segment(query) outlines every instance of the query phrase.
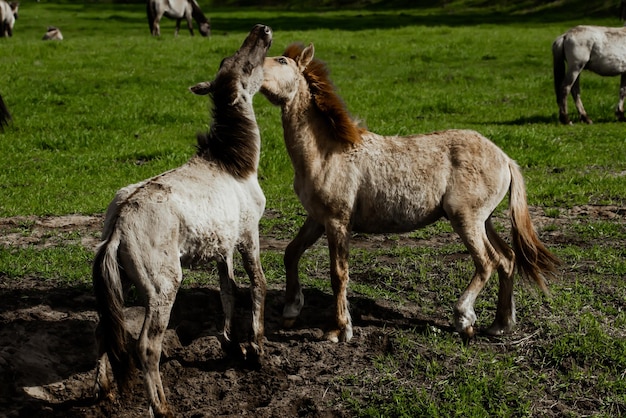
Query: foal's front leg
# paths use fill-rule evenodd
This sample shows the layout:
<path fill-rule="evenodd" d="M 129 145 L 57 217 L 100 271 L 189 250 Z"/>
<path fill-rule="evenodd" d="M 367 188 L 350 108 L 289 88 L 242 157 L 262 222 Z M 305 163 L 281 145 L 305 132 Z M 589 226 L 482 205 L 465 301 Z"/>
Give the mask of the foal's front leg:
<path fill-rule="evenodd" d="M 263 353 L 264 323 L 264 313 L 266 290 L 266 281 L 260 260 L 260 254 L 258 232 L 254 231 L 248 240 L 249 244 L 240 248 L 240 252 L 244 268 L 250 280 L 250 289 L 252 301 L 252 337 L 250 342 L 251 354 L 254 357 L 260 357 Z"/>
<path fill-rule="evenodd" d="M 232 251 L 217 262 L 218 273 L 220 281 L 220 295 L 224 316 L 224 323 L 222 335 L 223 340 L 221 344 L 225 350 L 230 344 L 231 340 L 231 331 L 235 300 L 235 296 L 234 294 L 236 287 L 234 280 L 233 263 L 233 258 Z"/>
<path fill-rule="evenodd" d="M 304 299 L 298 275 L 299 262 L 304 252 L 314 244 L 321 236 L 324 232 L 324 226 L 308 216 L 297 235 L 288 245 L 285 251 L 283 260 L 286 271 L 286 286 L 285 303 L 283 311 L 283 326 L 288 327 L 292 327 L 304 304 Z"/>
<path fill-rule="evenodd" d="M 352 326 L 347 297 L 347 290 L 349 279 L 348 265 L 349 249 L 349 231 L 347 225 L 340 221 L 333 220 L 328 222 L 326 228 L 330 257 L 330 271 L 332 288 L 335 298 L 335 328 L 328 331 L 325 336 L 329 340 L 333 342 L 349 342 L 353 335 Z"/>

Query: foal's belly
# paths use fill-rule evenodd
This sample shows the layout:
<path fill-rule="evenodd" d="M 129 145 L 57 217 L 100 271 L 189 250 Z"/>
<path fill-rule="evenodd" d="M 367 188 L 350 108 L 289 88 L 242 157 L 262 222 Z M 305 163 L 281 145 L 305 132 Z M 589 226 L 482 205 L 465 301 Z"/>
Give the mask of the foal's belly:
<path fill-rule="evenodd" d="M 402 208 L 390 208 L 396 210 L 385 210 L 370 208 L 375 210 L 357 210 L 354 214 L 352 220 L 352 230 L 355 232 L 370 233 L 400 233 L 413 231 L 433 223 L 446 215 L 441 207 L 427 208 L 404 207 Z"/>

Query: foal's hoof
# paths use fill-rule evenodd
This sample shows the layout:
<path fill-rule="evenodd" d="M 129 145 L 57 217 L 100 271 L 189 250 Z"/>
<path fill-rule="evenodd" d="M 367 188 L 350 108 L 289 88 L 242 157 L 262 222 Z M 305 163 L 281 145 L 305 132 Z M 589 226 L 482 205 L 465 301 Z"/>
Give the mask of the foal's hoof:
<path fill-rule="evenodd" d="M 330 341 L 335 343 L 342 342 L 349 342 L 352 338 L 353 334 L 352 327 L 347 327 L 344 329 L 337 329 L 331 330 L 325 333 L 324 338 Z"/>
<path fill-rule="evenodd" d="M 573 125 L 573 124 L 567 115 L 561 115 L 563 114 L 559 115 L 559 120 L 561 124 L 566 125 Z"/>
<path fill-rule="evenodd" d="M 285 328 L 289 329 L 294 327 L 297 318 L 287 318 L 283 317 L 283 323 L 282 321 L 283 328 Z"/>
<path fill-rule="evenodd" d="M 492 336 L 501 336 L 509 333 L 513 330 L 514 326 L 514 324 L 507 324 L 505 325 L 494 322 L 490 327 L 485 330 L 485 334 Z"/>
<path fill-rule="evenodd" d="M 242 358 L 248 365 L 258 367 L 256 366 L 260 366 L 262 355 L 263 357 L 263 349 L 256 343 L 251 342 L 247 344 L 239 344 L 240 354 Z"/>
<path fill-rule="evenodd" d="M 461 337 L 464 344 L 469 344 L 471 340 L 475 337 L 476 332 L 473 326 L 469 325 L 471 326 L 467 326 L 464 330 L 460 332 Z"/>

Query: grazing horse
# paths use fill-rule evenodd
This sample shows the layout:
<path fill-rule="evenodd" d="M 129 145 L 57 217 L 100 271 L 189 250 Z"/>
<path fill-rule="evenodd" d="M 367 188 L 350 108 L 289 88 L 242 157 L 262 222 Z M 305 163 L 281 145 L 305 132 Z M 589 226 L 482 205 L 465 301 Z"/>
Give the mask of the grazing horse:
<path fill-rule="evenodd" d="M 580 95 L 580 75 L 584 68 L 603 76 L 621 76 L 619 98 L 615 113 L 619 121 L 626 121 L 624 114 L 624 100 L 626 96 L 626 27 L 577 26 L 558 36 L 552 45 L 555 97 L 559 108 L 559 121 L 564 124 L 571 124 L 567 109 L 567 97 L 570 92 L 581 120 L 588 124 L 592 123 L 583 106 Z"/>
<path fill-rule="evenodd" d="M 59 28 L 53 26 L 49 26 L 51 27 L 48 27 L 46 32 L 42 38 L 42 40 L 63 40 L 63 36 L 62 33 Z"/>
<path fill-rule="evenodd" d="M 107 210 L 101 243 L 98 247 L 93 266 L 93 282 L 100 321 L 96 330 L 100 354 L 96 375 L 96 395 L 111 396 L 111 382 L 107 375 L 107 357 L 119 389 L 125 389 L 136 356 L 140 364 L 151 411 L 156 416 L 174 416 L 166 400 L 159 371 L 159 364 L 164 334 L 182 277 L 181 264 L 217 262 L 224 315 L 223 343 L 229 344 L 234 305 L 234 284 L 233 261 L 235 249 L 241 254 L 243 265 L 251 281 L 252 311 L 252 335 L 247 347 L 241 346 L 243 355 L 254 361 L 263 353 L 265 278 L 260 261 L 258 223 L 264 211 L 265 199 L 257 178 L 260 149 L 260 135 L 251 101 L 263 81 L 263 61 L 272 40 L 272 31 L 268 26 L 258 25 L 251 30 L 238 52 L 224 59 L 213 81 L 200 83 L 190 89 L 197 94 L 209 94 L 214 101 L 213 120 L 208 133 L 198 135 L 198 153 L 182 166 L 119 190 Z M 133 341 L 124 323 L 124 293 L 131 285 L 135 287 L 145 307 L 144 323 L 137 341 Z"/>
<path fill-rule="evenodd" d="M 187 22 L 188 28 L 192 37 L 194 34 L 193 30 L 192 17 L 199 26 L 199 30 L 202 36 L 210 36 L 210 23 L 208 19 L 201 10 L 196 0 L 147 0 L 147 15 L 150 29 L 152 36 L 160 36 L 160 21 L 163 16 L 167 17 L 171 19 L 176 19 L 176 26 L 175 35 L 177 36 L 179 32 L 181 20 L 184 18 Z"/>
<path fill-rule="evenodd" d="M 6 105 L 3 100 L 1 94 L 0 97 L 0 131 L 4 130 L 4 126 L 8 126 L 8 123 L 11 118 L 11 116 Z"/>
<path fill-rule="evenodd" d="M 330 273 L 335 302 L 335 323 L 325 336 L 332 341 L 349 341 L 353 333 L 347 298 L 349 245 L 351 232 L 376 233 L 393 233 L 408 232 L 432 223 L 442 217 L 447 218 L 469 251 L 476 268 L 474 276 L 454 307 L 455 328 L 466 341 L 475 334 L 474 302 L 493 272 L 499 273 L 499 294 L 495 321 L 486 332 L 497 335 L 509 332 L 515 324 L 515 310 L 513 296 L 513 277 L 516 266 L 523 277 L 531 279 L 547 292 L 546 279 L 555 274 L 558 261 L 540 242 L 530 220 L 523 177 L 518 165 L 493 143 L 475 131 L 451 130 L 411 136 L 381 136 L 359 127 L 349 114 L 328 76 L 327 67 L 314 57 L 314 47 L 295 44 L 287 48 L 283 56 L 266 58 L 264 67 L 265 77 L 261 92 L 272 103 L 281 107 L 285 143 L 294 168 L 294 188 L 307 213 L 304 224 L 285 250 L 286 290 L 283 318 L 286 326 L 293 324 L 304 303 L 298 272 L 299 261 L 304 252 L 326 232 L 330 257 Z M 510 192 L 510 216 L 512 224 L 513 249 L 498 236 L 490 216 L 507 193 Z"/>
<path fill-rule="evenodd" d="M 0 0 L 0 37 L 11 37 L 13 33 L 13 30 L 15 22 L 18 17 L 19 2 L 8 2 L 4 0 Z"/>

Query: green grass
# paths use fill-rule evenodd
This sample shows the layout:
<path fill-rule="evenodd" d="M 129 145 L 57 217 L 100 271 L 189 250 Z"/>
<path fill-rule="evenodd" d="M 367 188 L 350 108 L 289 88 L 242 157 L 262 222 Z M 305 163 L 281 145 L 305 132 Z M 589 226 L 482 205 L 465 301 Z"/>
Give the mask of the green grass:
<path fill-rule="evenodd" d="M 278 55 L 291 41 L 314 42 L 317 56 L 329 64 L 334 81 L 349 108 L 370 130 L 383 134 L 406 134 L 452 128 L 476 129 L 489 137 L 520 163 L 526 179 L 529 203 L 544 208 L 548 217 L 556 222 L 576 205 L 626 205 L 626 138 L 623 125 L 614 120 L 619 80 L 582 73 L 583 101 L 595 125 L 559 126 L 553 92 L 550 46 L 555 37 L 580 21 L 580 13 L 559 14 L 565 2 L 537 6 L 536 2 L 503 2 L 490 8 L 479 2 L 454 1 L 441 8 L 392 9 L 376 4 L 367 10 L 315 11 L 238 9 L 219 9 L 210 12 L 214 35 L 209 39 L 182 34 L 173 38 L 174 21 L 163 21 L 161 39 L 150 38 L 142 4 L 125 5 L 23 2 L 13 39 L 0 39 L 0 91 L 14 118 L 0 138 L 0 217 L 23 215 L 102 214 L 117 189 L 182 164 L 194 153 L 195 134 L 209 125 L 208 101 L 188 93 L 187 86 L 212 78 L 222 58 L 236 50 L 251 26 L 260 21 L 276 30 L 271 55 Z M 563 416 L 618 416 L 626 411 L 626 304 L 626 231 L 622 215 L 616 219 L 598 219 L 575 216 L 570 223 L 549 225 L 541 232 L 559 232 L 564 239 L 552 248 L 564 262 L 561 279 L 552 284 L 552 299 L 544 298 L 528 286 L 517 286 L 516 297 L 521 333 L 499 342 L 481 340 L 468 348 L 460 344 L 457 336 L 435 328 L 389 330 L 393 350 L 372 360 L 378 375 L 337 376 L 336 385 L 342 387 L 342 401 L 357 417 L 536 416 L 537 410 Z M 460 243 L 431 247 L 428 238 L 452 232 L 448 224 L 439 223 L 410 235 L 417 243 L 409 247 L 392 234 L 383 249 L 353 249 L 351 253 L 351 296 L 418 305 L 421 316 L 444 321 L 452 316 L 452 307 L 474 266 Z M 268 215 L 262 221 L 262 233 L 285 239 L 293 237 L 305 215 L 292 190 L 292 169 L 283 144 L 279 110 L 258 95 L 254 105 L 263 140 L 260 177 L 267 199 Z M 3 281 L 29 277 L 84 284 L 89 282 L 92 253 L 78 244 L 51 247 L 0 247 L 0 276 Z M 321 245 L 307 252 L 300 267 L 304 285 L 330 293 L 327 250 Z M 588 23 L 619 26 L 602 2 L 574 2 Z M 261 255 L 269 285 L 283 288 L 282 253 L 268 250 Z M 494 315 L 497 278 L 488 284 L 475 309 L 484 326 Z M 187 283 L 216 283 L 215 271 L 188 270 Z M 47 25 L 59 25 L 66 39 L 58 43 L 40 41 Z M 33 225 L 27 220 L 14 230 L 29 236 Z M 562 410 L 549 409 L 556 398 Z"/>
<path fill-rule="evenodd" d="M 0 216 L 102 212 L 118 188 L 182 164 L 193 152 L 195 133 L 209 125 L 208 102 L 187 92 L 187 86 L 212 78 L 222 57 L 235 51 L 253 23 L 261 20 L 276 29 L 271 54 L 279 54 L 291 41 L 314 42 L 317 56 L 329 64 L 334 80 L 352 113 L 372 130 L 384 134 L 405 134 L 451 128 L 472 128 L 490 137 L 524 167 L 531 204 L 552 207 L 586 204 L 623 204 L 626 145 L 621 124 L 615 123 L 612 110 L 617 100 L 618 80 L 583 73 L 584 101 L 596 125 L 564 127 L 557 124 L 552 87 L 550 43 L 574 22 L 535 23 L 517 19 L 505 24 L 471 22 L 467 25 L 446 25 L 445 15 L 430 16 L 432 9 L 308 13 L 309 24 L 302 13 L 282 11 L 222 10 L 211 13 L 214 37 L 172 36 L 173 22 L 165 20 L 161 39 L 148 37 L 143 5 L 67 4 L 23 4 L 13 39 L 0 39 L 3 57 L 0 67 L 1 92 L 13 115 L 13 124 L 2 136 L 0 144 L 0 186 L 3 191 Z M 291 190 L 291 169 L 282 141 L 279 112 L 260 96 L 254 100 L 263 140 L 260 176 L 270 207 L 291 221 L 299 206 Z M 63 42 L 44 42 L 40 39 L 47 24 L 59 25 L 66 38 Z M 599 24 L 618 23 L 605 19 L 596 19 Z"/>

